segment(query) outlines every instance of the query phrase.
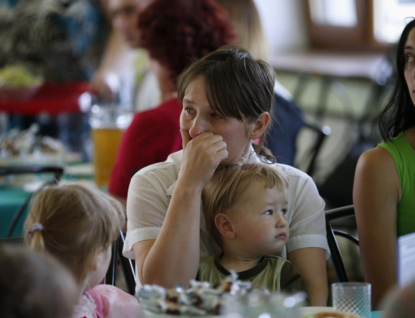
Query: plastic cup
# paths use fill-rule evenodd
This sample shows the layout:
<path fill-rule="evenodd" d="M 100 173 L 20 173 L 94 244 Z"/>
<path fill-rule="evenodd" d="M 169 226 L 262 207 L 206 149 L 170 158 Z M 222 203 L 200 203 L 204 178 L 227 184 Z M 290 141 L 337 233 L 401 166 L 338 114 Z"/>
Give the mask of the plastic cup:
<path fill-rule="evenodd" d="M 112 169 L 116 159 L 118 150 L 123 134 L 128 127 L 132 119 L 133 113 L 115 104 L 105 104 L 103 105 L 94 105 L 92 108 L 90 121 L 93 145 L 93 154 L 94 176 L 96 184 L 100 187 L 104 187 L 108 185 Z"/>
<path fill-rule="evenodd" d="M 115 127 L 116 128 L 100 128 L 92 129 L 93 150 L 94 152 L 93 158 L 94 170 L 94 177 L 96 184 L 100 187 L 107 186 L 110 178 L 111 172 L 115 162 L 120 142 L 121 142 L 122 136 L 125 130 L 120 129 Z"/>
<path fill-rule="evenodd" d="M 332 284 L 332 295 L 333 305 L 334 309 L 338 311 L 350 313 L 365 318 L 371 318 L 371 284 L 367 283 L 349 282 L 345 282 L 343 283 L 336 283 Z"/>
<path fill-rule="evenodd" d="M 305 294 L 301 293 L 290 295 L 278 292 L 269 294 L 269 291 L 255 290 L 247 294 L 241 295 L 224 294 L 222 297 L 221 304 L 220 316 L 226 318 L 276 318 L 280 317 L 289 318 L 296 318 L 301 317 L 300 308 L 304 300 Z"/>

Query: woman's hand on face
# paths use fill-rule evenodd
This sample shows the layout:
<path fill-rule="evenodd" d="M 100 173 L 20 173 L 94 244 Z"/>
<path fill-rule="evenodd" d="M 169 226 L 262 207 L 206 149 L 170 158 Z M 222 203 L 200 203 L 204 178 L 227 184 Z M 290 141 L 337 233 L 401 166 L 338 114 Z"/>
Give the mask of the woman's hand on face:
<path fill-rule="evenodd" d="M 191 186 L 201 186 L 200 191 L 204 187 L 213 174 L 215 170 L 223 160 L 225 160 L 228 156 L 227 146 L 221 135 L 216 135 L 210 132 L 203 133 L 192 139 L 190 138 L 188 130 L 181 129 L 181 133 L 183 142 L 183 156 L 181 170 L 181 175 L 189 178 L 187 179 L 198 183 Z"/>

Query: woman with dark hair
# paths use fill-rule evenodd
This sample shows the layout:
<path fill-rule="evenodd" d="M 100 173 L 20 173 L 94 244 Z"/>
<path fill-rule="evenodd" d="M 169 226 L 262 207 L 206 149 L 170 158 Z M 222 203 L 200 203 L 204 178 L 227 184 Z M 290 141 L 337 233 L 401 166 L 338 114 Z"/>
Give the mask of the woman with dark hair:
<path fill-rule="evenodd" d="M 148 51 L 150 62 L 150 67 L 156 76 L 160 90 L 160 104 L 157 108 L 136 114 L 130 126 L 124 134 L 112 173 L 108 189 L 109 193 L 125 204 L 128 188 L 132 175 L 138 170 L 151 164 L 165 160 L 170 153 L 180 150 L 182 146 L 182 142 L 180 132 L 179 119 L 182 107 L 177 100 L 177 93 L 176 80 L 180 73 L 193 62 L 222 46 L 233 42 L 235 36 L 227 12 L 221 8 L 212 0 L 173 0 L 169 1 L 155 0 L 138 15 L 138 30 L 140 34 L 140 45 Z"/>
<path fill-rule="evenodd" d="M 396 58 L 397 80 L 394 89 L 388 102 L 379 119 L 379 127 L 384 141 L 374 148 L 365 152 L 360 156 L 355 173 L 353 195 L 365 280 L 372 284 L 372 307 L 377 308 L 381 299 L 385 294 L 397 281 L 397 238 L 403 235 L 415 232 L 415 85 L 415 20 L 411 20 L 404 29 L 398 44 Z"/>
<path fill-rule="evenodd" d="M 127 234 L 123 254 L 136 260 L 138 284 L 158 284 L 169 288 L 179 284 L 187 286 L 190 280 L 196 277 L 200 258 L 219 253 L 220 249 L 207 233 L 201 198 L 202 190 L 219 165 L 250 162 L 264 162 L 285 172 L 289 178 L 287 218 L 291 231 L 291 237 L 280 255 L 290 260 L 302 275 L 308 292 L 312 294 L 327 289 L 326 256 L 328 252 L 324 214 L 324 204 L 312 179 L 306 174 L 291 166 L 275 163 L 275 159 L 263 145 L 266 131 L 270 121 L 274 90 L 274 76 L 272 68 L 262 60 L 255 60 L 249 52 L 239 47 L 228 46 L 219 49 L 191 65 L 180 77 L 178 83 L 178 98 L 183 106 L 180 119 L 180 125 L 183 142 L 183 150 L 170 155 L 165 162 L 152 165 L 141 170 L 134 175 L 130 184 L 127 203 Z"/>

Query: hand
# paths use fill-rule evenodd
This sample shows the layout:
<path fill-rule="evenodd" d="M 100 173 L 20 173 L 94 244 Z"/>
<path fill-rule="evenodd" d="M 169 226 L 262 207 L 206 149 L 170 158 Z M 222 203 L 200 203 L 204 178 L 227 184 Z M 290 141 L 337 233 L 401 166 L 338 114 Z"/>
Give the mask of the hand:
<path fill-rule="evenodd" d="M 181 129 L 182 140 L 183 144 L 183 155 L 180 176 L 187 179 L 189 182 L 189 186 L 200 187 L 201 191 L 211 177 L 216 169 L 222 161 L 226 159 L 228 156 L 227 146 L 221 135 L 216 135 L 210 132 L 204 133 L 192 139 L 191 139 L 187 130 Z"/>
<path fill-rule="evenodd" d="M 119 89 L 119 80 L 115 74 L 105 74 L 101 72 L 97 72 L 92 79 L 89 84 L 89 91 L 99 99 L 107 101 L 113 101 L 117 100 Z"/>

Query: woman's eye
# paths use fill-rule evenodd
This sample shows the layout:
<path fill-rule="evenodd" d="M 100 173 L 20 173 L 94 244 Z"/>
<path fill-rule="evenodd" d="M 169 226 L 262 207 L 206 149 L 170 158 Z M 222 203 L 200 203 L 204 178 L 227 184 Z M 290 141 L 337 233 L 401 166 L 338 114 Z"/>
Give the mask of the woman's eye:
<path fill-rule="evenodd" d="M 218 119 L 222 118 L 222 116 L 216 113 L 212 113 L 211 116 L 212 117 L 216 119 Z"/>
<path fill-rule="evenodd" d="M 185 107 L 184 109 L 187 114 L 192 114 L 193 113 L 193 109 L 189 107 Z"/>
<path fill-rule="evenodd" d="M 414 62 L 414 56 L 412 54 L 408 54 L 406 55 L 405 56 L 405 64 L 415 63 Z"/>

